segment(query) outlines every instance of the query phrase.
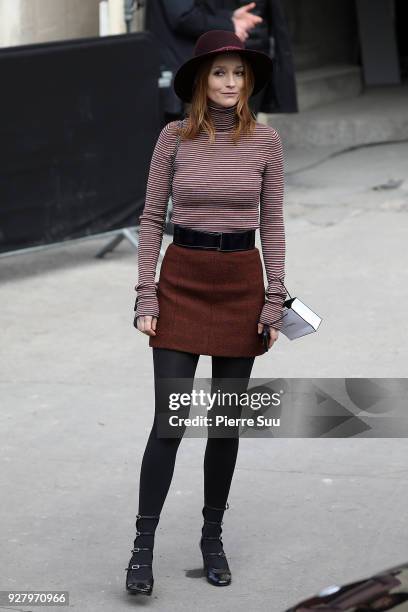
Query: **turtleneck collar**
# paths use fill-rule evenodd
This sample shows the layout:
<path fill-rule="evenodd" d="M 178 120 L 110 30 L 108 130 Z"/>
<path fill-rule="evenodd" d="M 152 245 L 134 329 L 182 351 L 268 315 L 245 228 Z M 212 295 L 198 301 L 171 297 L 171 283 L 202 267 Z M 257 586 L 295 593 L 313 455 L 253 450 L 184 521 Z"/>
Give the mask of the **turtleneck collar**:
<path fill-rule="evenodd" d="M 237 103 L 230 107 L 224 107 L 220 104 L 209 99 L 208 104 L 208 109 L 216 131 L 218 132 L 223 131 L 230 131 L 235 127 L 236 123 L 236 113 Z"/>

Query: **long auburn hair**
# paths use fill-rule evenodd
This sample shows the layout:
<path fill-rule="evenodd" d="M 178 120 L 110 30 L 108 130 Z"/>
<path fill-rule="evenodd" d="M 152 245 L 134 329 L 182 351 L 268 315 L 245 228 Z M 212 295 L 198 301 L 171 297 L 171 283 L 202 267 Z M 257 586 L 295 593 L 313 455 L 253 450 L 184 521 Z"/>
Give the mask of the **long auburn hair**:
<path fill-rule="evenodd" d="M 212 143 L 215 139 L 215 129 L 207 105 L 207 98 L 208 78 L 212 65 L 214 61 L 214 57 L 209 57 L 202 61 L 198 69 L 192 99 L 187 108 L 186 112 L 187 120 L 184 127 L 178 128 L 177 132 L 182 140 L 194 139 L 203 128 L 208 134 Z M 236 144 L 242 133 L 252 134 L 256 126 L 256 118 L 249 106 L 248 100 L 253 90 L 255 79 L 251 64 L 245 57 L 241 56 L 242 62 L 244 66 L 244 84 L 237 103 L 236 112 L 238 119 L 236 127 L 232 130 L 231 137 L 233 142 Z"/>

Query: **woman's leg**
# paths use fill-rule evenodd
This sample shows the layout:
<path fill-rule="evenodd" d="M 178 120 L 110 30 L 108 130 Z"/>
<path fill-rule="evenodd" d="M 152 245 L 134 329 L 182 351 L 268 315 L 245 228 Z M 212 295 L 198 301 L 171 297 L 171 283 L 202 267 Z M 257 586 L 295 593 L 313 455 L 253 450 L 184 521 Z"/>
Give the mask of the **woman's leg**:
<path fill-rule="evenodd" d="M 129 563 L 126 582 L 128 590 L 135 592 L 151 592 L 153 585 L 152 562 L 155 531 L 158 525 L 161 511 L 170 486 L 174 470 L 176 454 L 186 427 L 181 428 L 178 432 L 179 437 L 169 438 L 161 437 L 160 417 L 167 418 L 169 413 L 169 392 L 191 392 L 193 386 L 195 373 L 199 355 L 153 347 L 154 372 L 155 384 L 155 414 L 153 423 L 144 453 L 141 466 L 139 492 L 139 510 L 136 524 L 137 534 L 134 543 L 133 555 Z M 179 410 L 180 416 L 188 416 L 189 407 L 184 407 Z M 173 381 L 165 380 L 171 378 L 176 378 L 181 380 Z"/>
<path fill-rule="evenodd" d="M 224 508 L 226 504 L 235 467 L 239 444 L 238 428 L 228 428 L 228 433 L 235 433 L 235 437 L 215 437 L 208 435 L 204 459 L 204 499 L 206 504 L 219 508 Z M 212 359 L 212 376 L 218 380 L 220 390 L 240 393 L 246 391 L 250 377 L 255 357 L 214 357 Z M 222 378 L 240 379 L 223 384 Z M 237 417 L 242 416 L 239 408 L 232 411 Z M 220 407 L 217 411 L 222 414 L 228 412 Z"/>
<path fill-rule="evenodd" d="M 209 429 L 204 460 L 204 506 L 202 510 L 204 521 L 200 544 L 207 575 L 207 580 L 216 585 L 229 584 L 231 580 L 231 574 L 220 537 L 222 532 L 221 525 L 235 467 L 239 443 L 239 426 L 234 427 L 226 427 L 226 437 L 219 437 L 223 434 L 215 428 Z M 213 369 L 212 392 L 241 393 L 247 390 L 248 383 L 252 369 L 255 357 L 234 358 L 230 357 L 212 357 Z M 211 415 L 214 423 L 215 415 L 241 417 L 241 409 L 239 404 L 233 402 L 231 407 L 216 402 Z"/>
<path fill-rule="evenodd" d="M 199 355 L 170 349 L 153 348 L 155 388 L 155 416 L 142 460 L 140 475 L 139 500 L 139 514 L 159 515 L 161 511 L 170 486 L 174 470 L 177 451 L 182 437 L 168 438 L 160 438 L 158 428 L 160 415 L 165 417 L 169 412 L 168 400 L 169 384 L 161 379 L 172 378 L 183 378 L 179 385 L 170 383 L 171 392 L 187 392 L 192 390 Z M 181 408 L 176 414 L 182 413 Z"/>

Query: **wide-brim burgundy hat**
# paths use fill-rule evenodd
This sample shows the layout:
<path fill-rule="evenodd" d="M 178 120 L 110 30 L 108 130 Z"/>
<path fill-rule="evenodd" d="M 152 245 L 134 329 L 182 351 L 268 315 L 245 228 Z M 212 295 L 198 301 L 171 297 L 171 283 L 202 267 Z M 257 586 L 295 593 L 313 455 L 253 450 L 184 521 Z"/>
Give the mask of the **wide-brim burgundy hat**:
<path fill-rule="evenodd" d="M 179 98 L 185 102 L 191 102 L 193 93 L 194 82 L 197 72 L 198 67 L 205 58 L 225 52 L 237 52 L 249 61 L 253 70 L 255 78 L 254 88 L 250 96 L 255 95 L 265 86 L 272 76 L 273 65 L 273 61 L 270 56 L 263 52 L 245 48 L 245 44 L 234 32 L 225 30 L 210 30 L 201 35 L 195 44 L 193 57 L 180 66 L 175 75 L 173 82 L 173 87 L 176 94 Z"/>

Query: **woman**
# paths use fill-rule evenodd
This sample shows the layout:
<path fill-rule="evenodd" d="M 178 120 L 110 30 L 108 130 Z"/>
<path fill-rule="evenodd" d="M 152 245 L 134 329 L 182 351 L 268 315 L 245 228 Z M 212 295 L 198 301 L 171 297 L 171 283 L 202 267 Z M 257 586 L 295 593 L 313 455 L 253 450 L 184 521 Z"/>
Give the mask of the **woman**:
<path fill-rule="evenodd" d="M 177 391 L 191 390 L 200 354 L 212 356 L 212 375 L 227 389 L 227 380 L 234 379 L 234 392 L 246 390 L 255 357 L 265 352 L 261 334 L 265 325 L 270 329 L 269 348 L 277 339 L 285 293 L 283 289 L 285 246 L 283 215 L 283 157 L 280 137 L 272 127 L 257 123 L 248 105 L 248 98 L 261 90 L 271 76 L 272 61 L 265 53 L 245 49 L 243 42 L 231 31 L 210 30 L 197 39 L 193 57 L 180 67 L 173 82 L 176 94 L 191 105 L 188 118 L 180 128 L 177 121 L 170 122 L 161 131 L 152 156 L 144 209 L 141 216 L 135 322 L 138 330 L 148 335 L 153 352 L 155 383 L 155 417 L 141 465 L 136 538 L 127 570 L 126 587 L 129 592 L 151 594 L 153 586 L 152 566 L 154 535 L 172 478 L 177 450 L 184 431 L 177 437 L 159 437 L 159 426 L 169 414 L 167 378 L 183 378 Z M 208 436 L 204 460 L 204 520 L 200 543 L 207 580 L 218 587 L 231 584 L 231 573 L 221 539 L 222 522 L 237 457 L 239 438 L 235 429 L 225 437 Z M 172 182 L 174 237 L 163 258 L 158 284 L 154 280 Z M 262 264 L 255 242 L 255 230 L 259 227 L 268 284 L 265 292 Z"/>

